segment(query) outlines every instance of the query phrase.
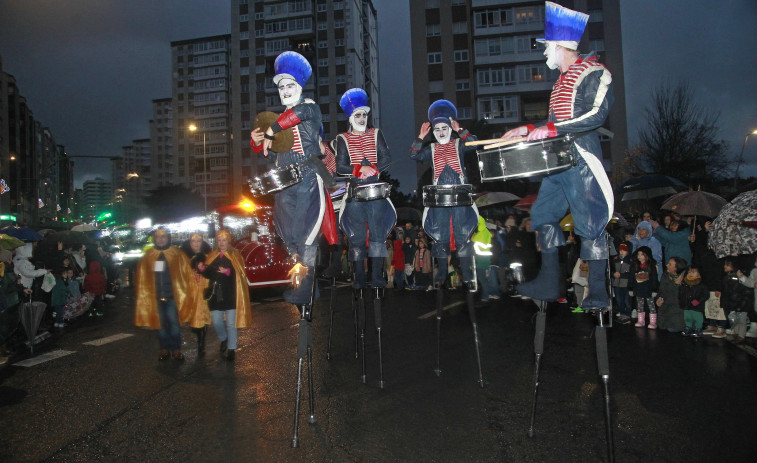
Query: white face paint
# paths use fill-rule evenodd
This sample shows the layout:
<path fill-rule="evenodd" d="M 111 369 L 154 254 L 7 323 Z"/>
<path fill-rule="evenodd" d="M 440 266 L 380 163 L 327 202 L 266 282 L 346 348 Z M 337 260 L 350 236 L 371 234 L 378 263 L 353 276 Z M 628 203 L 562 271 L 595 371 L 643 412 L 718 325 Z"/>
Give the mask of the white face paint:
<path fill-rule="evenodd" d="M 451 135 L 451 129 L 449 125 L 445 123 L 439 123 L 435 124 L 433 131 L 434 136 L 439 144 L 446 144 L 450 141 Z"/>
<path fill-rule="evenodd" d="M 278 85 L 278 89 L 281 101 L 281 103 L 289 108 L 297 104 L 301 98 L 302 88 L 298 83 L 291 79 L 285 78 L 279 81 Z"/>
<path fill-rule="evenodd" d="M 549 68 L 553 70 L 558 68 L 562 53 L 560 53 L 560 49 L 557 48 L 557 44 L 554 42 L 547 42 L 546 48 L 543 55 L 547 58 L 546 64 Z"/>
<path fill-rule="evenodd" d="M 359 111 L 355 111 L 349 119 L 350 124 L 354 132 L 360 133 L 365 132 L 367 127 L 368 115 L 365 111 L 357 110 Z"/>

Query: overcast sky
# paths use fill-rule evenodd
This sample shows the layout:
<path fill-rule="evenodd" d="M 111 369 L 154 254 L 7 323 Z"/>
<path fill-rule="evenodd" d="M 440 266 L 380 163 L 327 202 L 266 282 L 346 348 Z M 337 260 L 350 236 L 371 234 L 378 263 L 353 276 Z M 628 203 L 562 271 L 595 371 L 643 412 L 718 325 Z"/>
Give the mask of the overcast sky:
<path fill-rule="evenodd" d="M 65 145 L 69 155 L 121 155 L 121 147 L 136 139 L 149 137 L 148 121 L 151 117 L 151 99 L 171 97 L 170 41 L 229 33 L 230 2 L 221 0 L 0 0 L 0 50 L 4 71 L 13 74 L 35 117 L 51 129 L 58 143 Z M 757 127 L 757 81 L 753 73 L 757 66 L 757 54 L 751 49 L 757 40 L 757 0 L 729 0 L 721 3 L 705 0 L 623 1 L 622 13 L 626 98 L 631 142 L 643 123 L 643 108 L 649 103 L 649 91 L 660 83 L 687 80 L 703 106 L 721 114 L 721 137 L 731 144 L 731 153 L 738 156 L 745 134 Z M 406 192 L 414 187 L 414 164 L 404 157 L 417 131 L 412 122 L 412 94 L 408 0 L 373 0 L 378 12 L 382 127 L 395 157 L 402 159 L 389 170 Z M 76 159 L 76 185 L 96 175 L 109 176 L 109 161 Z M 747 145 L 745 156 L 751 167 L 742 169 L 743 173 L 757 175 L 757 135 Z"/>

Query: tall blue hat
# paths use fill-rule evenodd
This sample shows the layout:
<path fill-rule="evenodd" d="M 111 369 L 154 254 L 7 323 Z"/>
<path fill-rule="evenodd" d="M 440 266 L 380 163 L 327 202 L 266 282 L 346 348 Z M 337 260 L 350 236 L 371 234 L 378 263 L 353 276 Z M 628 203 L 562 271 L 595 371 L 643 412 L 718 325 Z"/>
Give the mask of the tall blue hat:
<path fill-rule="evenodd" d="M 345 114 L 349 117 L 357 110 L 362 110 L 367 112 L 371 111 L 368 105 L 368 95 L 362 88 L 353 88 L 346 91 L 341 98 L 339 103 Z"/>
<path fill-rule="evenodd" d="M 575 46 L 568 46 L 568 48 L 576 49 L 580 41 L 589 18 L 589 15 L 566 8 L 552 2 L 547 1 L 545 4 L 545 37 L 536 40 L 540 42 L 550 41 L 565 42 L 575 42 Z"/>
<path fill-rule="evenodd" d="M 457 110 L 453 103 L 447 100 L 442 99 L 436 101 L 430 105 L 428 112 L 428 118 L 431 123 L 432 127 L 441 122 L 451 125 L 451 120 L 457 120 Z"/>
<path fill-rule="evenodd" d="M 274 68 L 275 74 L 273 81 L 277 86 L 281 79 L 288 78 L 295 80 L 300 86 L 304 87 L 312 73 L 312 69 L 310 64 L 305 57 L 298 53 L 291 51 L 287 51 L 280 54 L 276 59 L 274 63 Z"/>

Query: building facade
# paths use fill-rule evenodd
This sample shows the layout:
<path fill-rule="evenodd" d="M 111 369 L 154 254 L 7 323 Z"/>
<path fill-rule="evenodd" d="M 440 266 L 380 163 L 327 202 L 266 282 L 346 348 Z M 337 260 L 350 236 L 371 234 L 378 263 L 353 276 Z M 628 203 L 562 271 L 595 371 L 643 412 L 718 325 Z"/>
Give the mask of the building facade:
<path fill-rule="evenodd" d="M 426 121 L 429 104 L 442 97 L 456 103 L 460 123 L 481 138 L 496 138 L 513 127 L 547 120 L 551 89 L 559 74 L 559 70 L 551 70 L 545 65 L 544 46 L 535 40 L 544 36 L 544 2 L 516 0 L 410 0 L 410 8 L 413 67 L 414 109 L 416 128 Z M 603 161 L 607 170 L 611 170 L 613 163 L 621 161 L 628 143 L 625 110 L 619 0 L 560 0 L 561 5 L 590 14 L 590 18 L 579 47 L 579 52 L 596 51 L 613 76 L 615 102 L 603 134 Z"/>
<path fill-rule="evenodd" d="M 370 122 L 380 127 L 381 113 L 379 102 L 378 55 L 376 11 L 370 0 L 336 1 L 332 0 L 232 0 L 231 15 L 231 79 L 232 181 L 235 197 L 248 193 L 246 178 L 267 171 L 266 159 L 251 152 L 249 143 L 252 123 L 259 112 L 268 110 L 276 112 L 283 111 L 277 90 L 273 83 L 274 61 L 280 53 L 290 50 L 296 51 L 307 58 L 314 70 L 303 92 L 304 96 L 313 99 L 321 106 L 325 137 L 328 141 L 348 128 L 348 121 L 338 104 L 341 96 L 348 89 L 358 87 L 365 89 L 369 96 L 371 107 Z"/>
<path fill-rule="evenodd" d="M 49 223 L 69 219 L 68 211 L 73 202 L 73 165 L 63 146 L 57 144 L 51 130 L 41 122 L 35 119 L 13 76 L 3 71 L 1 56 L 0 59 L 0 178 L 5 185 L 0 193 L 0 221 L 4 224 L 13 222 L 40 227 Z"/>
<path fill-rule="evenodd" d="M 112 198 L 113 188 L 112 183 L 102 178 L 98 177 L 92 180 L 88 180 L 84 182 L 79 204 L 82 217 L 85 221 L 88 221 L 105 211 L 110 211 L 112 203 Z"/>
<path fill-rule="evenodd" d="M 209 209 L 229 203 L 234 195 L 231 181 L 231 149 L 229 76 L 233 73 L 230 60 L 230 35 L 219 35 L 175 42 L 171 43 L 172 54 L 173 84 L 171 103 L 173 150 L 169 163 L 158 169 L 157 183 L 161 185 L 168 183 L 182 185 L 204 196 Z"/>
<path fill-rule="evenodd" d="M 152 159 L 151 164 L 151 173 L 152 187 L 156 188 L 174 183 L 174 173 L 176 169 L 173 153 L 173 111 L 171 98 L 164 98 L 152 100 L 153 117 L 150 121 L 150 135 Z"/>

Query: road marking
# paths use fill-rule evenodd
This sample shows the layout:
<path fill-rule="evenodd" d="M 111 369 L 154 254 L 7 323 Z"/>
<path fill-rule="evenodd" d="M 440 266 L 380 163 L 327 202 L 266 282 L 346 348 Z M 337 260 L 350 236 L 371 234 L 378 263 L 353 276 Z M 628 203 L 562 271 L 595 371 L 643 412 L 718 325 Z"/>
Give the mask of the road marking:
<path fill-rule="evenodd" d="M 133 336 L 133 334 L 124 333 L 120 333 L 115 335 L 83 343 L 84 345 L 100 346 L 126 338 Z"/>
<path fill-rule="evenodd" d="M 460 301 L 444 306 L 443 309 L 445 311 L 457 306 L 466 304 L 466 302 L 464 301 Z M 435 310 L 430 312 L 429 312 L 422 315 L 418 317 L 419 320 L 424 319 L 430 318 L 435 316 L 437 312 Z"/>
<path fill-rule="evenodd" d="M 56 350 L 39 355 L 35 357 L 18 362 L 12 365 L 26 367 L 30 367 L 58 358 L 71 354 L 75 353 L 75 351 Z"/>

